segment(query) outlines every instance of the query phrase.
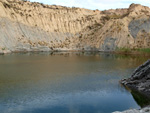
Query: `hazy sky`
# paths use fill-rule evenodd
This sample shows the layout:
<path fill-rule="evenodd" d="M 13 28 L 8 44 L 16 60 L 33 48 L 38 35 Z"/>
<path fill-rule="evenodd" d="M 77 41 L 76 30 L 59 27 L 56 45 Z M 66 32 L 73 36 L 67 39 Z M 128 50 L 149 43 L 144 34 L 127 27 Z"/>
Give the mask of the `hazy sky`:
<path fill-rule="evenodd" d="M 111 9 L 120 8 L 125 8 L 130 7 L 128 6 L 132 3 L 136 3 L 141 4 L 147 6 L 149 6 L 150 8 L 150 0 L 29 0 L 33 2 L 34 1 L 38 2 L 53 5 L 51 4 L 60 5 L 72 7 L 75 6 L 73 7 L 78 7 L 90 9 L 97 9 L 102 10 L 109 9 L 113 8 Z"/>

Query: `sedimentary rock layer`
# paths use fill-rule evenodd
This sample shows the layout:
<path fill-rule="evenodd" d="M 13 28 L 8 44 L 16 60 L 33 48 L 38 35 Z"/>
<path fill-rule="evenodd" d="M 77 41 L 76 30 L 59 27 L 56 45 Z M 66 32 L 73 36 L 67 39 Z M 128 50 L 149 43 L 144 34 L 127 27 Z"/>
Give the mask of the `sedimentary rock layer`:
<path fill-rule="evenodd" d="M 46 5 L 39 3 L 35 2 L 31 2 L 23 0 L 0 0 L 0 53 L 4 53 L 18 51 L 42 51 L 65 50 L 79 50 L 102 51 L 113 51 L 119 48 L 146 48 L 150 47 L 150 8 L 137 4 L 133 4 L 127 9 L 105 10 L 107 11 L 92 10 L 72 7 L 72 8 L 62 6 L 50 5 Z"/>

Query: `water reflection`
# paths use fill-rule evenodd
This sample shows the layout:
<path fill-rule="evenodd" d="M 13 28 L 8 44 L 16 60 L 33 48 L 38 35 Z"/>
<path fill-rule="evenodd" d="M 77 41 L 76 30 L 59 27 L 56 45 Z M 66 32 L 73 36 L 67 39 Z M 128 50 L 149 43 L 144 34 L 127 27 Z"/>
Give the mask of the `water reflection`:
<path fill-rule="evenodd" d="M 123 78 L 130 76 L 135 67 L 136 67 L 142 63 L 147 59 L 136 57 L 102 53 L 80 52 L 75 52 L 71 53 L 63 52 L 46 53 L 42 52 L 43 53 L 29 53 L 15 54 L 0 56 L 0 105 L 1 113 L 61 113 L 101 113 L 109 113 L 113 111 L 120 111 L 131 108 L 139 108 L 138 104 L 134 100 L 131 94 L 119 85 L 118 81 Z"/>
<path fill-rule="evenodd" d="M 147 106 L 150 105 L 150 98 L 149 98 L 146 96 L 136 91 L 131 91 L 131 93 L 133 97 L 139 106 L 143 107 L 142 108 Z"/>

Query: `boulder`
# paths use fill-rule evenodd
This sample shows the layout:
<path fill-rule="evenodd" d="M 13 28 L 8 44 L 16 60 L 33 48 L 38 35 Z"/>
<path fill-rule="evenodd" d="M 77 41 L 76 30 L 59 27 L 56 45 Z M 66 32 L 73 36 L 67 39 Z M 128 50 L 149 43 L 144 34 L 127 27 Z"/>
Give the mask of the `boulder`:
<path fill-rule="evenodd" d="M 121 84 L 126 87 L 127 87 L 132 90 L 137 91 L 145 96 L 148 96 L 146 97 L 150 98 L 150 60 L 147 61 L 143 64 L 137 68 L 135 70 L 131 76 L 131 77 L 127 79 L 121 80 Z"/>

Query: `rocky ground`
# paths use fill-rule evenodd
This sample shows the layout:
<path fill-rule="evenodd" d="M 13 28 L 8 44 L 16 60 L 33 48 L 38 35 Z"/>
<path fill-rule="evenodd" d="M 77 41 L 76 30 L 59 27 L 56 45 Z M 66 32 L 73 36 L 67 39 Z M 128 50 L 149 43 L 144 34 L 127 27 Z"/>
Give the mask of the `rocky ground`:
<path fill-rule="evenodd" d="M 30 2 L 25 0 L 0 0 L 0 34 L 0 53 L 4 53 L 26 51 L 44 51 L 67 50 L 98 51 L 113 51 L 117 50 L 121 48 L 128 48 L 132 49 L 139 48 L 150 48 L 150 8 L 143 6 L 139 4 L 131 4 L 128 8 L 124 9 L 108 10 L 103 11 L 72 7 L 72 8 L 62 6 L 52 5 L 45 5 L 41 3 L 34 2 Z"/>

